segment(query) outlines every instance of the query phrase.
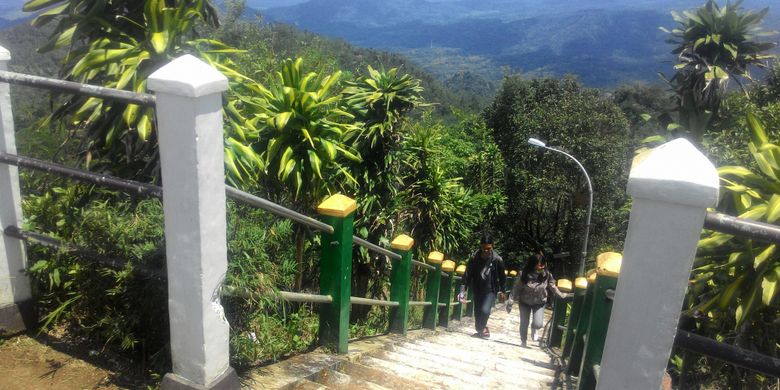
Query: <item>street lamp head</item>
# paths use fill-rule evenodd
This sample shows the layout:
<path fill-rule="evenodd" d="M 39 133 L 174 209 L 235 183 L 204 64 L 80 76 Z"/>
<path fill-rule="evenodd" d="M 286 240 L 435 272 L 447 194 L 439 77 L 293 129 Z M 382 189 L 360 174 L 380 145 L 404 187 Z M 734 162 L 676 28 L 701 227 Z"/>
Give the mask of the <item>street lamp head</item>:
<path fill-rule="evenodd" d="M 546 146 L 546 144 L 542 141 L 538 139 L 534 138 L 529 138 L 528 141 L 529 144 L 539 147 L 545 148 Z"/>

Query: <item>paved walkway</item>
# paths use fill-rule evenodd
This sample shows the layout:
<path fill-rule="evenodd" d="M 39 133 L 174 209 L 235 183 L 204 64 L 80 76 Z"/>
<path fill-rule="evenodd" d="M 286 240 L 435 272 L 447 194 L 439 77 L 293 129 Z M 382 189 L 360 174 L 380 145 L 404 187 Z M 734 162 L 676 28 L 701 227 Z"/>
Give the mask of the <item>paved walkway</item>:
<path fill-rule="evenodd" d="M 244 387 L 255 389 L 483 389 L 559 389 L 556 360 L 536 342 L 529 342 L 529 348 L 521 348 L 518 331 L 520 319 L 516 309 L 509 315 L 505 312 L 503 304 L 499 304 L 494 311 L 488 324 L 492 337 L 488 340 L 474 337 L 473 319 L 465 316 L 462 321 L 451 321 L 449 329 L 439 328 L 435 331 L 427 330 L 413 330 L 405 337 L 389 335 L 351 342 L 349 354 L 338 356 L 316 351 L 250 372 L 245 378 Z"/>

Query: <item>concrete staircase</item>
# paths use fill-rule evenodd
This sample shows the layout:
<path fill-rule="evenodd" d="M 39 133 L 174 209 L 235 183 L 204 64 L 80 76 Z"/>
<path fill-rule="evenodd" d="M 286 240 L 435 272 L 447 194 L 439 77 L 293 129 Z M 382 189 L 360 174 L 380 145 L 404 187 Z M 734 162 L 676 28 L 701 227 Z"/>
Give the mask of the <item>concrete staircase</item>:
<path fill-rule="evenodd" d="M 427 330 L 411 330 L 406 336 L 388 335 L 350 342 L 348 355 L 330 355 L 319 350 L 249 372 L 243 379 L 245 388 L 258 389 L 367 389 L 371 390 L 398 389 L 551 389 L 562 388 L 558 381 L 559 371 L 554 357 L 530 340 L 528 348 L 521 348 L 518 331 L 519 319 L 517 308 L 509 315 L 505 312 L 503 304 L 499 304 L 494 311 L 488 324 L 492 336 L 488 340 L 471 336 L 475 332 L 472 318 L 464 317 L 462 321 L 450 321 L 449 329 L 439 328 L 435 331 Z"/>

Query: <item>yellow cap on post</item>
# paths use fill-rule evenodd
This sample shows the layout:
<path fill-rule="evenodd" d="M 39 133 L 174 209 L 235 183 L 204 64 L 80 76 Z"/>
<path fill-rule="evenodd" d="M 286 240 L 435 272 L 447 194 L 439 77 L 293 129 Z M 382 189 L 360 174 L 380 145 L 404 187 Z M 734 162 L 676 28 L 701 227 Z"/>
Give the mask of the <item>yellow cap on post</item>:
<path fill-rule="evenodd" d="M 588 284 L 588 282 L 586 278 L 582 277 L 579 277 L 575 279 L 575 288 L 584 289 L 586 289 Z"/>
<path fill-rule="evenodd" d="M 622 262 L 622 256 L 620 253 L 612 252 L 606 252 L 597 256 L 597 262 L 598 266 L 597 270 L 597 274 L 607 276 L 614 277 L 618 277 L 620 270 Z"/>
<path fill-rule="evenodd" d="M 414 243 L 414 239 L 407 235 L 402 234 L 397 237 L 391 242 L 391 248 L 396 249 L 402 251 L 408 251 L 413 247 Z"/>
<path fill-rule="evenodd" d="M 459 265 L 455 270 L 456 273 L 461 276 L 465 273 L 466 269 L 466 265 Z"/>
<path fill-rule="evenodd" d="M 557 285 L 558 289 L 564 292 L 571 292 L 572 290 L 572 283 L 570 280 L 566 279 L 560 279 L 557 281 Z"/>
<path fill-rule="evenodd" d="M 455 270 L 455 266 L 456 266 L 455 262 L 451 260 L 446 260 L 442 262 L 442 266 L 441 267 L 443 272 L 452 272 Z"/>
<path fill-rule="evenodd" d="M 509 272 L 509 276 L 515 277 L 518 274 L 516 270 L 513 270 Z"/>
<path fill-rule="evenodd" d="M 595 283 L 596 278 L 597 274 L 596 273 L 596 269 L 592 269 L 588 271 L 587 270 L 586 275 L 587 281 L 590 283 Z"/>
<path fill-rule="evenodd" d="M 317 208 L 317 212 L 323 215 L 343 218 L 349 215 L 356 210 L 356 201 L 342 194 L 337 194 L 332 196 L 331 196 L 321 203 Z"/>
<path fill-rule="evenodd" d="M 436 251 L 431 251 L 433 252 L 430 252 L 427 259 L 428 263 L 435 264 L 441 264 L 444 259 L 444 254 L 440 252 Z"/>

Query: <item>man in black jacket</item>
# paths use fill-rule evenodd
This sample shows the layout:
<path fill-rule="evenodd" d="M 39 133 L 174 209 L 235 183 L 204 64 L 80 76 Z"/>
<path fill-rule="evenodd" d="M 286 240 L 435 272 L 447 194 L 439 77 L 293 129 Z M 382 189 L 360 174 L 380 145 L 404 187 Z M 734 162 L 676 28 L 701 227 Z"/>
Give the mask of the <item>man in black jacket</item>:
<path fill-rule="evenodd" d="M 503 260 L 493 248 L 493 240 L 491 236 L 485 234 L 480 241 L 480 249 L 476 251 L 469 261 L 463 279 L 463 283 L 459 297 L 462 302 L 465 298 L 465 294 L 468 289 L 473 290 L 475 327 L 478 336 L 488 338 L 490 334 L 487 324 L 491 310 L 498 295 L 503 301 L 506 281 L 505 270 Z"/>

